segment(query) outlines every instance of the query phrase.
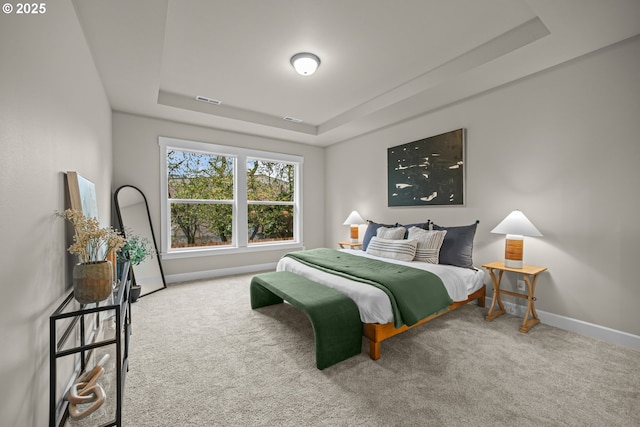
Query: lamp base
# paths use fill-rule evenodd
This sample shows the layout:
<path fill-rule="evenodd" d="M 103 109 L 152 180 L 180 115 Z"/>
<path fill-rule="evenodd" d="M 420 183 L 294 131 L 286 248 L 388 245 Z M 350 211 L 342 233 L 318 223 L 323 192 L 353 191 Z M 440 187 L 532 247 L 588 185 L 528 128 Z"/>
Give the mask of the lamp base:
<path fill-rule="evenodd" d="M 520 269 L 523 268 L 523 260 L 517 261 L 505 259 L 504 262 L 505 267 L 512 268 Z"/>
<path fill-rule="evenodd" d="M 352 225 L 350 229 L 350 237 L 351 243 L 358 243 L 359 236 L 358 235 L 359 227 L 356 225 Z"/>
<path fill-rule="evenodd" d="M 510 234 L 506 236 L 505 243 L 505 266 L 511 268 L 523 268 L 523 247 L 524 237 L 520 235 L 512 235 Z"/>

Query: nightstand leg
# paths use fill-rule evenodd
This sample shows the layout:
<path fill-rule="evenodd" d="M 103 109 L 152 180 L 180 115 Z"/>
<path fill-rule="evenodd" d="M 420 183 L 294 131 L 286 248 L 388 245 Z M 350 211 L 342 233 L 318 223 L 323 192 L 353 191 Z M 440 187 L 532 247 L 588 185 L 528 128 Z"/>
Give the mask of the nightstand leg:
<path fill-rule="evenodd" d="M 488 269 L 493 282 L 494 291 L 493 293 L 492 302 L 488 313 L 484 320 L 488 321 L 492 321 L 497 317 L 505 313 L 506 311 L 501 300 L 500 293 L 500 284 L 502 277 L 504 271 L 500 270 L 497 279 L 493 269 Z M 494 312 L 494 308 L 497 301 L 499 309 Z"/>
<path fill-rule="evenodd" d="M 537 313 L 535 309 L 535 286 L 537 278 L 537 274 L 533 276 L 533 281 L 530 280 L 528 275 L 523 275 L 528 289 L 528 300 L 527 311 L 524 317 L 523 323 L 520 329 L 520 333 L 526 333 L 535 325 L 540 322 Z M 528 319 L 531 314 L 532 318 Z"/>

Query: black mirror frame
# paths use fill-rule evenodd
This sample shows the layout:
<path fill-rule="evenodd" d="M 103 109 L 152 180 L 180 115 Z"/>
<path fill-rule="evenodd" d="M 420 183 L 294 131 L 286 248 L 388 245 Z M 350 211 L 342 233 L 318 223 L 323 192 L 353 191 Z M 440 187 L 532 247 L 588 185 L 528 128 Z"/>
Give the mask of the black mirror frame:
<path fill-rule="evenodd" d="M 114 202 L 116 214 L 121 233 L 126 239 L 126 234 L 120 210 L 117 194 L 124 188 L 131 188 L 137 191 L 143 198 L 146 210 L 147 216 L 157 260 L 163 285 L 162 287 L 140 296 L 142 297 L 166 288 L 167 287 L 157 243 L 151 220 L 147 199 L 143 192 L 138 188 L 132 185 L 122 185 L 115 190 L 114 195 Z M 130 268 L 130 272 L 132 279 L 132 283 L 135 284 L 135 273 L 132 265 Z"/>

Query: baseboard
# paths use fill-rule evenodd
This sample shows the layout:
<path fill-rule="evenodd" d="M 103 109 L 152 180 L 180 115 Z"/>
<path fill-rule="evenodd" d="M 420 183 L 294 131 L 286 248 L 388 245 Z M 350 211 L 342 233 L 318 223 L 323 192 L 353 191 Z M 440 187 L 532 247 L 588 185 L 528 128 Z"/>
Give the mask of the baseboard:
<path fill-rule="evenodd" d="M 629 347 L 640 350 L 640 336 L 635 335 L 621 331 L 567 317 L 535 309 L 539 318 L 541 323 L 594 338 L 603 340 L 613 344 Z M 516 304 L 512 302 L 502 301 L 507 313 L 517 316 L 522 317 L 526 314 L 526 306 Z M 485 297 L 486 307 L 490 307 L 492 299 L 491 297 Z"/>
<path fill-rule="evenodd" d="M 277 263 L 270 263 L 237 267 L 226 268 L 178 274 L 169 275 L 165 275 L 165 281 L 168 283 L 174 283 L 187 281 L 207 279 L 226 276 L 266 271 L 271 270 L 275 271 Z"/>

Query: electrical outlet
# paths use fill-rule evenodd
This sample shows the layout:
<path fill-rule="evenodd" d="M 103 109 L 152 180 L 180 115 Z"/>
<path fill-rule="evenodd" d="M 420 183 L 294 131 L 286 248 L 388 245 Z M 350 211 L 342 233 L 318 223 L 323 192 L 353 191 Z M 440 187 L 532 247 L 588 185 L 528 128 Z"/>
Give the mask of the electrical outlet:
<path fill-rule="evenodd" d="M 526 284 L 524 280 L 521 279 L 517 281 L 517 287 L 519 291 L 526 291 Z"/>

